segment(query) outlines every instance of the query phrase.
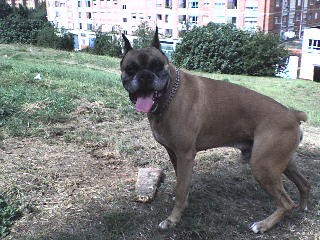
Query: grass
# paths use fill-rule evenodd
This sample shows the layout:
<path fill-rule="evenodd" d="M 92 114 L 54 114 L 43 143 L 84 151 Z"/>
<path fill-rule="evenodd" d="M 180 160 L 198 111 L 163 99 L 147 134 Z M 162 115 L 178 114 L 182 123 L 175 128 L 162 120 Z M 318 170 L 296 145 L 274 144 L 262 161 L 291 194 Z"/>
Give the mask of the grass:
<path fill-rule="evenodd" d="M 119 64 L 118 59 L 101 56 L 94 56 L 83 53 L 72 53 L 20 45 L 0 45 L 0 77 L 1 81 L 0 92 L 0 125 L 5 128 L 7 133 L 12 136 L 30 136 L 43 133 L 45 127 L 53 123 L 66 122 L 70 119 L 70 113 L 77 107 L 77 100 L 84 98 L 91 102 L 101 101 L 111 108 L 120 109 L 124 115 L 134 115 L 133 110 L 129 106 L 126 94 L 122 89 L 118 74 Z M 210 77 L 243 85 L 274 98 L 288 107 L 306 111 L 309 116 L 309 122 L 315 125 L 320 125 L 320 98 L 317 97 L 320 90 L 320 84 L 309 81 L 297 80 L 285 80 L 277 78 L 254 77 L 212 74 L 203 74 Z M 33 80 L 39 72 L 45 80 Z"/>
<path fill-rule="evenodd" d="M 318 145 L 306 144 L 299 152 L 299 166 L 314 185 L 311 203 L 311 213 L 296 212 L 269 233 L 257 236 L 249 232 L 248 228 L 253 221 L 261 219 L 271 212 L 274 206 L 252 177 L 249 168 L 243 165 L 236 165 L 237 154 L 229 150 L 222 150 L 200 153 L 197 158 L 194 177 L 190 197 L 190 205 L 184 214 L 181 223 L 174 229 L 167 231 L 159 231 L 156 227 L 160 220 L 164 219 L 173 205 L 173 195 L 175 180 L 172 168 L 163 149 L 153 139 L 146 120 L 140 115 L 135 113 L 121 85 L 119 71 L 119 59 L 80 53 L 59 51 L 24 45 L 0 45 L 0 152 L 4 154 L 0 158 L 0 192 L 7 201 L 19 203 L 25 216 L 14 231 L 18 239 L 203 239 L 312 239 L 320 236 L 319 215 L 320 180 L 318 166 L 320 153 L 317 149 Z M 240 76 L 198 73 L 202 75 L 243 85 L 274 98 L 286 106 L 307 112 L 313 129 L 317 132 L 320 125 L 320 84 L 302 80 L 286 80 L 277 78 Z M 150 204 L 142 204 L 134 202 L 134 183 L 136 176 L 136 168 L 145 166 L 156 166 L 164 169 L 167 177 L 158 192 L 156 200 Z M 287 184 L 290 195 L 297 196 L 296 188 Z M 7 232 L 13 221 L 8 225 L 1 223 L 1 227 Z M 33 79 L 39 72 L 43 77 L 43 81 Z M 10 209 L 4 211 L 14 217 L 13 213 Z"/>
<path fill-rule="evenodd" d="M 91 102 L 98 101 L 103 101 L 109 108 L 122 108 L 124 114 L 129 111 L 127 107 L 123 107 L 128 105 L 126 95 L 122 90 L 119 80 L 117 69 L 119 63 L 118 59 L 96 56 L 92 56 L 85 54 L 62 52 L 26 46 L 13 45 L 15 46 L 2 45 L 0 48 L 0 77 L 1 81 L 0 92 L 0 110 L 1 124 L 11 136 L 29 136 L 43 132 L 43 128 L 49 124 L 68 121 L 70 112 L 76 108 L 77 100 L 84 98 Z M 44 80 L 34 80 L 34 78 L 39 72 L 43 76 Z"/>
<path fill-rule="evenodd" d="M 16 220 L 20 218 L 21 217 L 21 213 L 18 209 L 13 206 L 6 203 L 2 196 L 0 194 L 0 239 L 1 239 L 6 236 L 10 233 L 9 228 L 14 222 Z"/>

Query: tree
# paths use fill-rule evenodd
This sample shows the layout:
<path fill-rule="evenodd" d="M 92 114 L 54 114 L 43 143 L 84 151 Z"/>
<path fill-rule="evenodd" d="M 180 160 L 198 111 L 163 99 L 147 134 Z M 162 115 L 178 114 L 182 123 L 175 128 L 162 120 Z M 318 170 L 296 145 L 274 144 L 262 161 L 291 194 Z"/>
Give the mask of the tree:
<path fill-rule="evenodd" d="M 12 15 L 13 9 L 5 0 L 4 0 L 0 0 L 0 19 L 2 19 L 10 15 L 11 13 Z"/>
<path fill-rule="evenodd" d="M 133 47 L 136 48 L 143 48 L 149 46 L 152 41 L 154 33 L 153 29 L 149 27 L 147 22 L 142 22 L 138 27 L 138 29 L 132 34 L 138 37 L 137 38 L 133 40 Z"/>
<path fill-rule="evenodd" d="M 74 44 L 73 35 L 66 32 L 63 32 L 57 35 L 57 32 L 53 25 L 47 20 L 46 15 L 46 7 L 45 2 L 41 3 L 37 8 L 33 9 L 29 9 L 21 5 L 17 8 L 14 8 L 7 4 L 4 0 L 0 0 L 0 43 L 11 43 L 34 44 L 40 45 L 40 46 L 56 48 L 67 50 L 74 50 Z"/>

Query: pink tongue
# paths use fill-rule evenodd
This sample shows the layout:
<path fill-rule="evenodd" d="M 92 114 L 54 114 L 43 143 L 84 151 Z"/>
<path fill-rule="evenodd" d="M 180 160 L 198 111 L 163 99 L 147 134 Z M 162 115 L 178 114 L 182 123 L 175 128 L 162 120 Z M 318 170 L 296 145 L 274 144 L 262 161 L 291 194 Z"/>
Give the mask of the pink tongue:
<path fill-rule="evenodd" d="M 151 109 L 153 105 L 153 93 L 147 96 L 142 97 L 138 97 L 135 106 L 137 111 L 146 113 L 150 112 Z"/>

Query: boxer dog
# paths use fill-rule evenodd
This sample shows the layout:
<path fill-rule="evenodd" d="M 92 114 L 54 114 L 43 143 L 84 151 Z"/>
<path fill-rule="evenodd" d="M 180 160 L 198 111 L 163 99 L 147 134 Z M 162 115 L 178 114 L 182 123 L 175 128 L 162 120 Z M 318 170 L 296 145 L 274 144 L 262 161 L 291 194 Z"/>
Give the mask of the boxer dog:
<path fill-rule="evenodd" d="M 190 74 L 175 67 L 162 52 L 158 36 L 157 27 L 150 47 L 135 50 L 123 33 L 124 47 L 124 55 L 120 63 L 122 83 L 137 111 L 146 113 L 155 139 L 166 148 L 175 171 L 177 179 L 175 205 L 170 215 L 158 225 L 162 229 L 167 229 L 173 227 L 180 221 L 183 211 L 188 205 L 187 201 L 195 156 L 198 151 L 219 147 L 232 147 L 240 149 L 243 158 L 248 160 L 255 178 L 264 190 L 269 193 L 277 205 L 276 210 L 264 220 L 253 223 L 250 229 L 256 233 L 262 233 L 270 229 L 282 219 L 285 215 L 293 210 L 296 206 L 284 189 L 281 177 L 284 173 L 297 187 L 300 194 L 300 208 L 307 211 L 307 202 L 309 197 L 310 185 L 303 175 L 298 171 L 294 161 L 295 152 L 302 138 L 300 123 L 307 120 L 307 116 L 304 112 L 291 110 L 270 98 L 241 86 L 227 82 L 215 80 Z"/>

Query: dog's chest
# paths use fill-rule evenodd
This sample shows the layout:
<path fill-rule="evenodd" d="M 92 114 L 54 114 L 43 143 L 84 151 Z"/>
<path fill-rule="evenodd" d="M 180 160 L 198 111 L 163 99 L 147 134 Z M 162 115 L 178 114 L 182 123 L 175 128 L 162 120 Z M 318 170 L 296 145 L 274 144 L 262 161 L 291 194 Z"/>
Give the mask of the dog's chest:
<path fill-rule="evenodd" d="M 160 143 L 160 144 L 164 146 L 168 146 L 171 144 L 168 141 L 168 140 L 165 134 L 163 133 L 165 132 L 159 132 L 156 130 L 152 128 L 152 132 L 154 137 L 156 141 Z"/>
<path fill-rule="evenodd" d="M 170 146 L 170 143 L 168 137 L 168 130 L 160 124 L 156 122 L 150 121 L 150 124 L 153 135 L 156 141 L 160 143 L 161 145 L 166 146 Z"/>

